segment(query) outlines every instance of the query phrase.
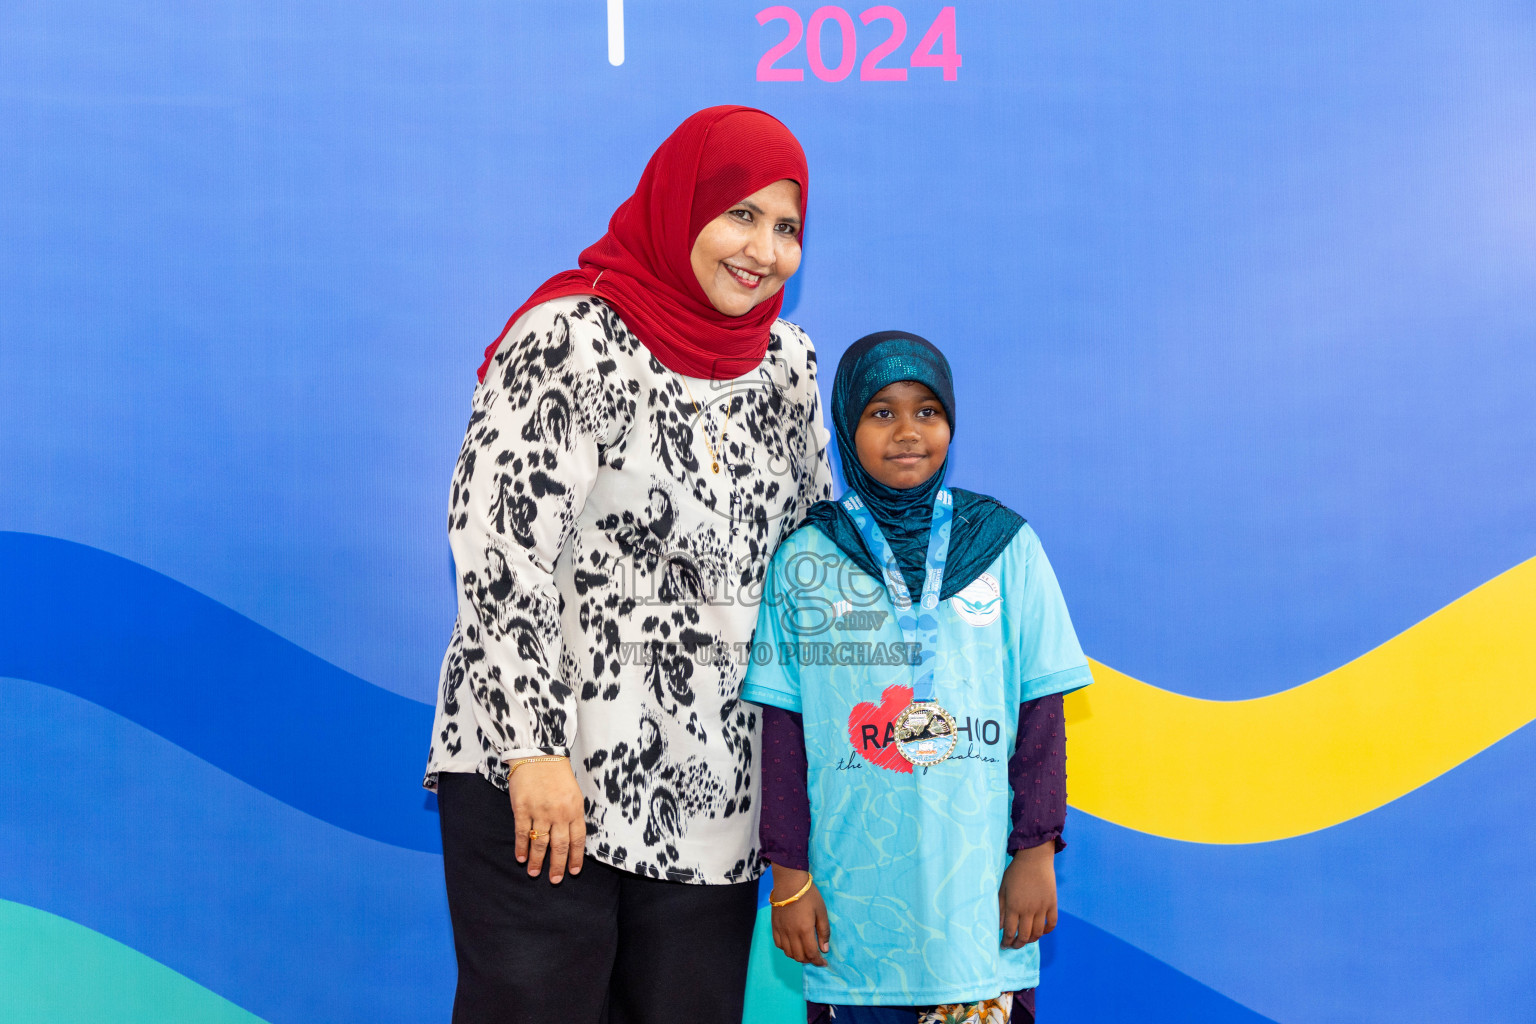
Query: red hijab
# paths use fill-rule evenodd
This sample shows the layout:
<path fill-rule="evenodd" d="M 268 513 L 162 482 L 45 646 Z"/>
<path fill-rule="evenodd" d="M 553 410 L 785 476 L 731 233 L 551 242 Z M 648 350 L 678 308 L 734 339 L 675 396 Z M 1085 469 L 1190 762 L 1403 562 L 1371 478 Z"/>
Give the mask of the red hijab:
<path fill-rule="evenodd" d="M 502 339 L 520 316 L 537 304 L 564 296 L 596 294 L 616 308 L 628 326 L 663 366 L 686 376 L 716 379 L 736 378 L 759 365 L 767 350 L 770 330 L 782 307 L 782 291 L 737 318 L 716 311 L 698 282 L 689 261 L 693 244 L 705 224 L 738 202 L 775 181 L 788 178 L 800 185 L 803 220 L 808 188 L 807 162 L 798 141 L 782 123 L 760 110 L 739 106 L 717 106 L 700 111 L 687 118 L 654 152 L 633 194 L 613 213 L 607 233 L 578 256 L 579 269 L 560 273 L 546 281 L 514 312 L 498 338 L 487 349 L 478 375 L 482 381 Z"/>

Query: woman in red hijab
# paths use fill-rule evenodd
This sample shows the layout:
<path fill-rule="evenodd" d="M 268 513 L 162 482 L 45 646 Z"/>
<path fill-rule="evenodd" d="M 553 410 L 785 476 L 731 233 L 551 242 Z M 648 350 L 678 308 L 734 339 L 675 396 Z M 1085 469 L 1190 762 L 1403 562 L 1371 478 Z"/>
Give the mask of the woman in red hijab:
<path fill-rule="evenodd" d="M 802 149 L 787 128 L 761 110 L 723 105 L 693 114 L 662 143 L 602 238 L 581 253 L 578 268 L 552 277 L 519 308 L 487 352 L 451 489 L 448 526 L 458 581 L 458 619 L 444 660 L 426 784 L 439 792 L 447 888 L 459 967 L 454 1022 L 739 1021 L 756 906 L 759 726 L 754 708 L 739 699 L 766 561 L 782 536 L 831 486 L 812 344 L 801 329 L 779 318 L 783 284 L 799 267 L 808 180 Z"/>

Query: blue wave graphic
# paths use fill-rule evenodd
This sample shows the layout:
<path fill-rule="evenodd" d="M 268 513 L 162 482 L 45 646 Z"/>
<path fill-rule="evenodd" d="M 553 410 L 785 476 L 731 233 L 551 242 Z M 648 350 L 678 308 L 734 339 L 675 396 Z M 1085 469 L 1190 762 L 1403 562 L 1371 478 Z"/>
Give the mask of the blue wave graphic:
<path fill-rule="evenodd" d="M 415 851 L 441 851 L 434 798 L 420 789 L 433 713 L 432 707 L 387 691 L 340 669 L 199 592 L 136 563 L 84 545 L 33 534 L 0 531 L 0 674 L 45 683 L 115 711 L 279 800 L 350 832 Z"/>
<path fill-rule="evenodd" d="M 10 781 L 0 801 L 0 897 L 38 907 L 121 941 L 274 1024 L 392 1024 L 444 1018 L 451 1003 L 454 965 L 438 857 L 369 841 L 316 820 L 252 788 L 122 717 L 55 688 L 17 679 L 0 679 L 0 771 Z M 1264 1019 L 1094 926 L 1065 915 L 1057 932 L 1046 940 L 1043 1000 L 1055 1020 L 1263 1024 Z M 1135 1007 L 1136 1017 L 1116 1016 Z"/>
<path fill-rule="evenodd" d="M 48 911 L 122 942 L 273 1024 L 408 1024 L 447 1019 L 454 986 L 455 966 L 439 856 L 384 844 L 337 828 L 274 799 L 122 717 L 73 695 L 31 682 L 0 678 L 0 848 L 0 897 Z"/>
<path fill-rule="evenodd" d="M 1518 784 L 1536 774 L 1536 726 L 1527 726 L 1426 785 L 1367 815 L 1319 832 L 1272 843 L 1232 846 L 1176 842 L 1131 831 L 1074 810 L 1069 817 L 1070 848 L 1057 864 L 1062 903 L 1080 917 L 1251 1007 L 1285 1022 L 1350 1021 L 1356 1024 L 1392 1024 L 1407 1020 L 1475 1020 L 1483 1024 L 1527 1024 L 1536 1018 L 1536 976 L 1527 957 L 1511 957 L 1508 951 L 1536 947 L 1536 787 Z"/>
<path fill-rule="evenodd" d="M 89 547 L 32 535 L 0 532 L 0 673 L 29 681 L 0 681 L 0 793 L 0 896 L 48 910 L 116 938 L 274 1022 L 421 1019 L 440 1015 L 452 994 L 452 947 L 442 900 L 435 812 L 417 786 L 431 708 L 369 685 L 174 580 Z M 1536 943 L 1536 865 L 1528 857 L 1536 789 L 1508 785 L 1536 769 L 1536 729 L 1528 727 L 1422 789 L 1369 815 L 1317 834 L 1249 849 L 1156 840 L 1074 812 L 1072 851 L 1058 863 L 1064 905 L 1074 911 L 1048 943 L 1043 1006 L 1071 1007 L 1071 1019 L 1134 1019 L 1256 1021 L 1218 991 L 1288 1021 L 1344 1016 L 1366 1022 L 1475 1014 L 1491 1023 L 1528 1020 L 1536 1003 L 1536 980 L 1501 951 Z M 1197 1017 L 1176 1007 L 1207 1006 Z"/>

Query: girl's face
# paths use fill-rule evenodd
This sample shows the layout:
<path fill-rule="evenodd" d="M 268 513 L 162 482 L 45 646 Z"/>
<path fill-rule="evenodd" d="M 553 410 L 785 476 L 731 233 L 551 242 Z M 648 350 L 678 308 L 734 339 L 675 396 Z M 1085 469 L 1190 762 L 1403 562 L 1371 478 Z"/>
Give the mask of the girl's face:
<path fill-rule="evenodd" d="M 859 463 L 877 481 L 893 488 L 908 489 L 924 483 L 943 465 L 951 438 L 951 430 L 942 404 L 928 387 L 912 380 L 891 383 L 876 393 L 862 412 L 854 437 Z"/>
<path fill-rule="evenodd" d="M 694 242 L 690 258 L 695 276 L 712 305 L 721 313 L 738 317 L 778 293 L 800 265 L 801 192 L 798 184 L 785 178 L 755 192 L 706 224 Z"/>

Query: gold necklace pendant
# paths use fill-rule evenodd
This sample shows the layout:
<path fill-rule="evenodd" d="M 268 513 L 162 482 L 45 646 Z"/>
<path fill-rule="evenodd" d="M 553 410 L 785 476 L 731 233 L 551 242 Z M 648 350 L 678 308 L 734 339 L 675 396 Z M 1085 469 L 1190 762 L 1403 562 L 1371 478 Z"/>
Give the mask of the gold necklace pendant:
<path fill-rule="evenodd" d="M 719 451 L 723 451 L 723 437 L 729 422 L 731 410 L 731 403 L 728 396 L 725 415 L 717 443 L 712 444 L 704 427 L 702 415 L 702 410 L 692 392 L 687 380 L 679 375 L 683 382 L 691 402 L 694 406 L 699 423 L 699 429 L 707 447 L 711 458 L 711 469 L 714 474 L 720 474 Z"/>

